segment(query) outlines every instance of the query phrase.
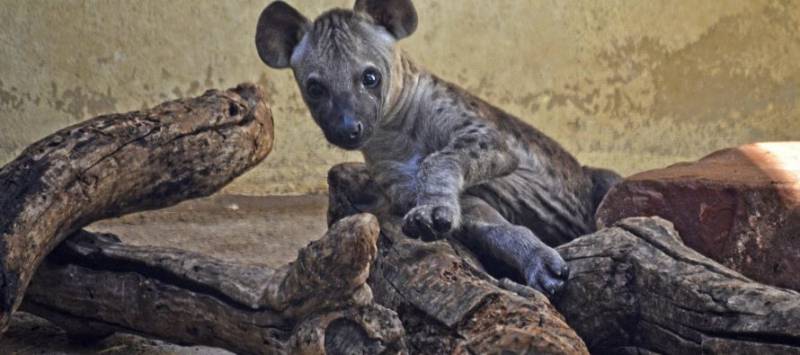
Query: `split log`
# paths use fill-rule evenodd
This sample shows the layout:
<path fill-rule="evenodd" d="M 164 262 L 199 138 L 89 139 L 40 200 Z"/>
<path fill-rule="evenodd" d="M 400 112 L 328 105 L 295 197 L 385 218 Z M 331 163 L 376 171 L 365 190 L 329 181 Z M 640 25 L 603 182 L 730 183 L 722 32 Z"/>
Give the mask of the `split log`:
<path fill-rule="evenodd" d="M 700 354 L 800 354 L 800 293 L 757 283 L 705 257 L 684 245 L 670 222 L 659 218 L 628 218 L 594 234 L 580 238 L 557 248 L 570 265 L 571 275 L 563 294 L 555 304 L 585 341 L 592 353 L 605 354 L 633 353 Z"/>
<path fill-rule="evenodd" d="M 30 146 L 15 160 L 0 169 L 0 212 L 0 299 L 0 333 L 6 329 L 10 315 L 19 305 L 30 279 L 44 257 L 67 236 L 96 220 L 114 217 L 131 212 L 165 207 L 190 198 L 210 195 L 264 159 L 273 147 L 273 129 L 272 116 L 261 89 L 251 85 L 242 85 L 227 91 L 210 91 L 198 98 L 174 101 L 143 111 L 102 116 L 62 130 Z"/>
<path fill-rule="evenodd" d="M 497 281 L 483 271 L 476 259 L 455 241 L 428 243 L 410 239 L 400 232 L 400 219 L 388 214 L 386 201 L 367 173 L 363 164 L 343 164 L 333 168 L 329 174 L 330 199 L 328 219 L 331 224 L 346 216 L 368 211 L 381 217 L 381 234 L 378 256 L 369 279 L 377 303 L 396 311 L 405 328 L 409 351 L 414 354 L 581 354 L 588 353 L 584 343 L 566 323 L 563 318 L 542 294 L 529 288 L 519 286 L 515 287 L 522 295 L 505 289 L 501 285 L 512 286 L 514 283 Z"/>
<path fill-rule="evenodd" d="M 366 281 L 377 252 L 378 224 L 374 216 L 363 214 L 345 219 L 333 226 L 324 237 L 301 250 L 296 261 L 276 270 L 262 266 L 228 263 L 209 257 L 175 249 L 123 245 L 112 235 L 98 235 L 83 231 L 67 239 L 49 256 L 36 273 L 23 303 L 23 309 L 53 321 L 74 335 L 96 338 L 118 331 L 162 339 L 176 343 L 219 347 L 243 354 L 394 354 L 404 353 L 403 328 L 395 312 L 372 303 L 372 295 Z"/>

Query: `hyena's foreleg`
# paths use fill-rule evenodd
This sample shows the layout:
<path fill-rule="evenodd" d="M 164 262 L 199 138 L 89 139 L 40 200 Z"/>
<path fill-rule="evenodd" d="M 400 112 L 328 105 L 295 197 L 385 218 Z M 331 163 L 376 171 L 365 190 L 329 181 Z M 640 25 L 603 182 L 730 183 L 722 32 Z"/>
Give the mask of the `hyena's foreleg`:
<path fill-rule="evenodd" d="M 404 218 L 403 232 L 412 237 L 433 238 L 442 236 L 451 231 L 459 228 L 461 215 L 460 198 L 463 191 L 470 187 L 510 173 L 517 168 L 519 161 L 508 146 L 502 134 L 482 123 L 466 121 L 453 133 L 453 137 L 445 148 L 429 155 L 421 163 L 417 174 L 418 182 L 417 204 Z"/>
<path fill-rule="evenodd" d="M 454 233 L 454 237 L 466 245 L 495 276 L 511 278 L 552 296 L 563 287 L 569 273 L 568 266 L 558 253 L 535 236 L 531 230 L 525 227 L 511 224 L 496 210 L 480 198 L 468 196 L 461 199 L 463 223 L 460 229 Z"/>

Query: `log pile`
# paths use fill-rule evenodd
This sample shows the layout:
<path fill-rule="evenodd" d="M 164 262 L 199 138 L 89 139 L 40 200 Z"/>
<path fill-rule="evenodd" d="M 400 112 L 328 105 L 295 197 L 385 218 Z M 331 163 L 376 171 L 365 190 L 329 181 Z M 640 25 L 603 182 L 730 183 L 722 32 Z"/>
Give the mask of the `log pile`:
<path fill-rule="evenodd" d="M 378 303 L 396 311 L 406 328 L 409 350 L 414 354 L 483 354 L 496 353 L 519 354 L 588 354 L 585 344 L 565 322 L 563 318 L 542 294 L 507 280 L 498 281 L 486 274 L 476 258 L 455 240 L 427 243 L 407 238 L 401 231 L 401 220 L 388 212 L 388 206 L 363 164 L 352 163 L 335 166 L 329 173 L 329 224 L 349 215 L 367 212 L 379 216 L 382 232 L 378 256 L 369 281 Z"/>
<path fill-rule="evenodd" d="M 670 222 L 657 218 L 642 217 L 624 219 L 610 227 L 560 246 L 558 250 L 569 264 L 572 271 L 566 288 L 554 303 L 569 325 L 574 328 L 592 353 L 631 353 L 697 354 L 768 353 L 800 354 L 800 293 L 757 283 L 685 246 Z M 335 220 L 349 214 L 368 212 L 382 216 L 382 231 L 392 250 L 397 245 L 415 244 L 399 234 L 399 222 L 386 215 L 385 204 L 361 164 L 346 164 L 333 168 L 328 182 L 331 187 L 329 219 Z M 429 317 L 444 313 L 438 320 L 445 323 L 447 311 L 468 308 L 469 293 L 457 288 L 445 293 L 459 299 L 437 303 L 432 291 L 416 292 L 411 286 L 415 278 L 431 274 L 430 269 L 447 269 L 441 265 L 425 263 L 425 258 L 415 257 L 407 263 L 424 264 L 419 269 L 407 264 L 401 270 L 411 270 L 399 277 L 393 272 L 374 272 L 370 284 L 375 289 L 376 299 L 383 304 L 396 305 L 393 289 L 400 285 L 400 294 L 423 298 L 412 305 L 412 315 L 422 313 Z M 495 338 L 491 348 L 478 348 L 486 352 L 499 351 L 521 354 L 531 349 L 533 353 L 545 352 L 535 340 L 519 348 L 507 347 Z M 539 293 L 528 289 L 528 293 L 516 287 L 517 293 L 528 296 L 527 301 L 535 303 Z M 455 241 L 450 241 L 459 254 L 476 263 Z M 398 280 L 390 287 L 381 287 L 386 276 Z M 561 345 L 558 353 L 575 353 L 577 349 Z M 552 334 L 559 328 L 556 321 L 544 327 Z M 428 277 L 422 284 L 434 286 L 436 277 Z M 502 328 L 507 317 L 501 317 L 493 323 Z M 379 254 L 376 269 L 382 269 L 381 261 L 388 258 Z M 441 353 L 451 353 L 452 348 L 442 347 Z M 452 303 L 464 305 L 460 308 L 447 307 Z M 399 311 L 400 318 L 408 324 L 403 312 Z"/>
<path fill-rule="evenodd" d="M 403 328 L 395 313 L 374 303 L 366 281 L 377 252 L 378 224 L 374 216 L 363 214 L 350 217 L 336 224 L 323 238 L 301 250 L 296 261 L 276 270 L 261 266 L 226 263 L 210 257 L 168 248 L 138 247 L 121 244 L 116 236 L 83 231 L 72 236 L 55 250 L 39 269 L 26 295 L 22 309 L 52 321 L 80 340 L 97 340 L 119 331 L 163 339 L 174 343 L 214 346 L 245 354 L 352 354 L 397 354 L 404 350 Z"/>
<path fill-rule="evenodd" d="M 573 271 L 566 289 L 553 303 L 533 289 L 491 277 L 469 251 L 454 240 L 426 243 L 406 238 L 362 163 L 334 166 L 329 175 L 329 232 L 300 251 L 297 260 L 277 269 L 227 262 L 178 249 L 124 245 L 116 235 L 91 233 L 81 229 L 93 221 L 147 209 L 162 208 L 189 198 L 211 194 L 265 158 L 272 148 L 272 116 L 261 89 L 249 84 L 226 91 L 211 91 L 200 97 L 167 103 L 147 111 L 100 117 L 61 131 L 31 146 L 17 159 L 0 170 L 0 183 L 9 188 L 0 198 L 0 297 L 0 325 L 5 326 L 18 306 L 60 325 L 75 340 L 95 341 L 121 331 L 183 344 L 216 346 L 244 354 L 441 354 L 736 353 L 800 353 L 800 293 L 757 283 L 686 247 L 669 221 L 645 217 L 621 219 L 602 230 L 558 247 Z"/>

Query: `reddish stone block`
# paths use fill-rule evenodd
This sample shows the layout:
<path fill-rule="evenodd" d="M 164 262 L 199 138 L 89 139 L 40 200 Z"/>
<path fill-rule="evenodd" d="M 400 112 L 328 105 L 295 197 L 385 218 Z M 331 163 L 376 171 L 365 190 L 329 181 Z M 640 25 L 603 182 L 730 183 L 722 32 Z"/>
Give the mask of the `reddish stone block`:
<path fill-rule="evenodd" d="M 719 151 L 693 163 L 681 163 L 662 169 L 645 172 L 630 177 L 609 192 L 596 214 L 599 227 L 609 226 L 622 219 L 635 216 L 659 216 L 673 222 L 686 245 L 715 260 L 757 281 L 777 286 L 800 290 L 800 142 L 760 143 Z"/>

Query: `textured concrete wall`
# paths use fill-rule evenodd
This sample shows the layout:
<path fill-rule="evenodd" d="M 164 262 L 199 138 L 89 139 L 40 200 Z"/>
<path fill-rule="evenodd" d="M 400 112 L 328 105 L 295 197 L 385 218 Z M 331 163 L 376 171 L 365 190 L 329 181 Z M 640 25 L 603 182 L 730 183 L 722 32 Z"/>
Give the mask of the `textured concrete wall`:
<path fill-rule="evenodd" d="M 700 156 L 719 148 L 754 141 L 800 139 L 800 1 L 738 0 L 712 1 L 635 0 L 573 1 L 537 0 L 467 0 L 451 1 L 417 0 L 421 21 L 419 32 L 402 45 L 423 65 L 520 116 L 560 141 L 585 163 L 615 168 L 626 174 Z M 252 43 L 256 18 L 268 0 L 219 1 L 215 0 L 140 1 L 0 0 L 0 164 L 8 161 L 31 142 L 59 128 L 102 113 L 138 109 L 171 98 L 202 93 L 206 88 L 231 86 L 240 81 L 257 81 L 270 87 L 276 117 L 277 139 L 275 151 L 265 164 L 229 187 L 231 193 L 300 193 L 324 190 L 326 168 L 339 161 L 357 159 L 357 155 L 330 148 L 308 116 L 289 73 L 269 70 L 259 60 Z M 351 6 L 350 0 L 293 0 L 293 4 L 311 18 L 330 6 Z"/>

